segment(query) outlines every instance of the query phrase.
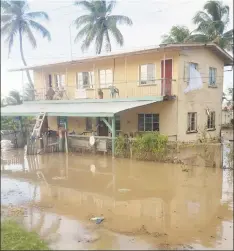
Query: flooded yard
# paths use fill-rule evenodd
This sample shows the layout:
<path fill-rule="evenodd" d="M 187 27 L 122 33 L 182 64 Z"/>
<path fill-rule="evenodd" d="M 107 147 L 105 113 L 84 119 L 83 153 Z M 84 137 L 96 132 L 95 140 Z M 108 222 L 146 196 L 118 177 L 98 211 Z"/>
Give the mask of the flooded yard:
<path fill-rule="evenodd" d="M 2 153 L 1 170 L 1 180 L 2 216 L 13 216 L 30 230 L 34 230 L 49 242 L 50 247 L 57 250 L 102 249 L 146 249 L 150 250 L 187 249 L 217 249 L 233 250 L 233 171 L 229 169 L 222 169 L 217 165 L 213 167 L 205 167 L 199 158 L 199 167 L 194 162 L 193 158 L 188 165 L 136 161 L 127 159 L 113 159 L 108 156 L 94 156 L 58 153 L 33 156 L 25 156 L 23 150 L 10 150 Z M 104 217 L 103 222 L 91 221 L 91 217 Z"/>

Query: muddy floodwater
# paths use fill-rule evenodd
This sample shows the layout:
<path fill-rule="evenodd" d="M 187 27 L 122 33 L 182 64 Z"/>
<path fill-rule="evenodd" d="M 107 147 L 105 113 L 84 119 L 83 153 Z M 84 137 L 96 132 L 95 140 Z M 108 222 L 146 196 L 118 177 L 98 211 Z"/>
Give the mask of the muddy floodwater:
<path fill-rule="evenodd" d="M 92 156 L 60 153 L 25 157 L 22 150 L 10 150 L 2 153 L 1 170 L 1 204 L 2 216 L 14 216 L 30 230 L 36 231 L 49 242 L 49 246 L 53 249 L 68 250 L 91 249 L 146 249 L 151 250 L 186 249 L 218 249 L 233 250 L 233 171 L 229 169 L 221 169 L 220 166 L 212 167 L 179 164 L 169 164 L 137 161 L 126 159 L 113 159 L 108 156 Z M 91 217 L 105 217 L 102 222 L 91 221 Z"/>

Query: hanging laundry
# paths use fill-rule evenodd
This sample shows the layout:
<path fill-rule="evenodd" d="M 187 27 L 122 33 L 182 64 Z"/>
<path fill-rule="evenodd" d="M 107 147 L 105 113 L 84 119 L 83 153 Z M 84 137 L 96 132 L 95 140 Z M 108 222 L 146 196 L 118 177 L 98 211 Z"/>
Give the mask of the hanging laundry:
<path fill-rule="evenodd" d="M 184 91 L 184 93 L 187 93 L 191 91 L 201 89 L 203 85 L 201 76 L 199 72 L 195 69 L 194 65 L 190 65 L 189 68 L 189 83 L 188 85 Z"/>

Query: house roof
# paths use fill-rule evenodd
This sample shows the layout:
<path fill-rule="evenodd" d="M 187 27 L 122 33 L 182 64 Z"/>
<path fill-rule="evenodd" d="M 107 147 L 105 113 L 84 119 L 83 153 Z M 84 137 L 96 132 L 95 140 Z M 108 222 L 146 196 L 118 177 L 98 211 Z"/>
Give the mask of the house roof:
<path fill-rule="evenodd" d="M 118 101 L 120 100 L 114 101 L 106 101 L 102 100 L 102 101 L 97 100 L 97 101 L 93 100 L 89 102 L 82 102 L 78 101 L 78 102 L 73 101 L 61 102 L 62 101 L 56 102 L 37 102 L 39 103 L 31 102 L 26 102 L 20 105 L 1 107 L 1 116 L 37 116 L 41 112 L 45 112 L 49 116 L 53 116 L 86 117 L 113 117 L 117 113 L 126 110 L 158 102 L 162 101 L 164 97 L 155 97 L 154 100 L 141 100 L 135 101 L 131 100 L 127 101 Z"/>
<path fill-rule="evenodd" d="M 30 66 L 11 69 L 8 71 L 21 71 L 27 69 L 31 70 L 35 69 L 35 70 L 43 67 L 56 66 L 61 66 L 69 64 L 73 64 L 89 62 L 93 62 L 101 60 L 108 59 L 124 57 L 132 55 L 135 55 L 156 52 L 161 52 L 171 50 L 178 50 L 192 48 L 190 49 L 202 48 L 200 47 L 206 48 L 210 50 L 223 60 L 225 66 L 233 65 L 233 57 L 214 43 L 184 43 L 182 44 L 162 44 L 158 46 L 153 46 L 145 48 L 137 49 L 138 50 L 124 51 L 118 52 L 92 56 L 87 57 L 79 58 L 72 60 L 56 62 L 46 64 L 34 65 Z"/>

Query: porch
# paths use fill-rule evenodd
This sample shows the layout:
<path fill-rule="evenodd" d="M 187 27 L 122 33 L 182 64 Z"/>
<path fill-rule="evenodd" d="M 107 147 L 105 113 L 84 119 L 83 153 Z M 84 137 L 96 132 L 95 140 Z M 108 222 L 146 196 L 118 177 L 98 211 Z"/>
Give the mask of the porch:
<path fill-rule="evenodd" d="M 155 110 L 154 104 L 159 102 L 161 106 L 170 107 L 172 102 L 164 101 L 163 97 L 149 97 L 146 99 L 139 100 L 127 99 L 95 100 L 86 100 L 86 102 L 76 101 L 52 101 L 30 102 L 26 102 L 21 105 L 15 106 L 9 106 L 1 108 L 1 116 L 36 116 L 40 113 L 46 114 L 48 125 L 43 127 L 48 129 L 57 131 L 60 124 L 66 124 L 66 128 L 68 131 L 68 139 L 69 147 L 77 147 L 83 149 L 93 149 L 89 143 L 90 136 L 93 136 L 96 143 L 96 150 L 106 151 L 110 150 L 114 156 L 115 148 L 115 139 L 118 133 L 126 134 L 133 138 L 139 130 L 146 131 L 159 131 L 159 114 L 154 114 Z M 137 111 L 132 109 L 144 109 L 149 115 L 139 114 L 141 110 Z M 119 118 L 120 114 L 121 116 L 122 129 L 118 128 Z M 137 118 L 141 120 L 140 128 L 137 125 Z M 158 113 L 160 110 L 160 105 L 158 108 Z M 149 119 L 151 123 L 147 122 Z M 152 128 L 145 128 L 150 126 Z"/>
<path fill-rule="evenodd" d="M 47 88 L 37 88 L 30 90 L 33 94 L 32 100 L 38 101 L 49 100 L 74 100 L 97 99 L 113 99 L 136 98 L 167 96 L 174 96 L 177 94 L 176 87 L 176 80 L 170 79 L 159 79 L 144 83 L 139 81 L 119 82 L 109 84 L 97 88 L 98 84 L 82 86 L 73 86 L 69 84 L 69 82 L 62 85 L 46 87 Z"/>

